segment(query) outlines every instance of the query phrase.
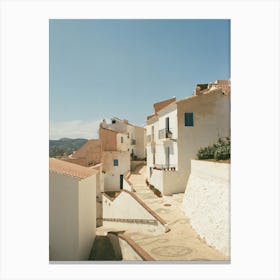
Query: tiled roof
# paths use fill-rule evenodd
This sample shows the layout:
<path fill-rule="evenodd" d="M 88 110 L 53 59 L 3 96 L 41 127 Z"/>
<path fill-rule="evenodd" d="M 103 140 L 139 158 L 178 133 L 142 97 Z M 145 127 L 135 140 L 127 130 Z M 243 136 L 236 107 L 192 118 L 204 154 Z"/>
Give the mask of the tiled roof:
<path fill-rule="evenodd" d="M 49 170 L 56 173 L 63 174 L 78 178 L 83 179 L 98 173 L 96 170 L 76 164 L 68 162 L 53 158 L 49 158 Z"/>

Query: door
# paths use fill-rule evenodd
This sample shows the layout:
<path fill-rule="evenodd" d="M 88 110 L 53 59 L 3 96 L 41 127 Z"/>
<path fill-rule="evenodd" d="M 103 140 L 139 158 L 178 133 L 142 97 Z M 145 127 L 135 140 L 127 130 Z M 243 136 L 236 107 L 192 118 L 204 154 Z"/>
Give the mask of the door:
<path fill-rule="evenodd" d="M 123 174 L 121 174 L 120 177 L 120 188 L 122 191 L 123 187 Z"/>

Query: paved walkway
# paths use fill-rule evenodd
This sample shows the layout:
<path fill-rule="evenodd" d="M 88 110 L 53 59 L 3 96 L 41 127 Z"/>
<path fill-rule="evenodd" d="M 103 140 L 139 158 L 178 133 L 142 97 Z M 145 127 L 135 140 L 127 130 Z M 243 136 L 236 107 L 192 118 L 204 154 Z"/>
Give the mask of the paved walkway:
<path fill-rule="evenodd" d="M 157 260 L 175 260 L 179 261 L 192 260 L 199 260 L 197 261 L 210 260 L 220 261 L 228 260 L 228 257 L 206 244 L 197 234 L 192 228 L 187 218 L 181 209 L 181 205 L 184 193 L 170 196 L 158 197 L 146 186 L 145 179 L 146 166 L 139 168 L 139 170 L 131 175 L 129 179 L 133 185 L 136 191 L 135 194 L 141 199 L 153 210 L 168 223 L 170 231 L 160 236 L 154 236 L 138 232 L 126 231 L 125 234 L 127 235 L 137 243 L 153 257 Z"/>
<path fill-rule="evenodd" d="M 134 241 L 156 260 L 163 261 L 227 261 L 229 258 L 215 249 L 206 244 L 206 242 L 200 239 L 198 235 L 192 228 L 189 221 L 181 209 L 181 206 L 183 198 L 183 193 L 170 196 L 158 197 L 146 186 L 145 179 L 146 166 L 144 166 L 139 168 L 136 172 L 132 173 L 129 179 L 133 186 L 136 192 L 134 193 L 162 218 L 167 222 L 170 231 L 161 235 L 154 235 L 138 231 L 126 230 L 124 234 L 131 238 Z M 116 229 L 101 227 L 97 229 L 97 234 L 102 234 Z"/>

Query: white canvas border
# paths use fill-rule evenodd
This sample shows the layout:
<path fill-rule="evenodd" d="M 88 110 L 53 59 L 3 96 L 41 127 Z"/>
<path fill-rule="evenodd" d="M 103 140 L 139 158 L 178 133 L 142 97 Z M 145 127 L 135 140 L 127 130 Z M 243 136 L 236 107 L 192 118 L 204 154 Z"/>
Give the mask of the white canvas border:
<path fill-rule="evenodd" d="M 181 279 L 279 279 L 279 125 L 279 1 L 82 1 L 21 1 L 1 1 L 1 270 L 1 279 L 112 279 Z M 49 265 L 48 260 L 48 113 L 48 18 L 231 18 L 232 137 L 232 176 L 231 180 L 232 194 L 232 245 L 231 264 L 191 265 L 174 264 L 161 265 Z"/>

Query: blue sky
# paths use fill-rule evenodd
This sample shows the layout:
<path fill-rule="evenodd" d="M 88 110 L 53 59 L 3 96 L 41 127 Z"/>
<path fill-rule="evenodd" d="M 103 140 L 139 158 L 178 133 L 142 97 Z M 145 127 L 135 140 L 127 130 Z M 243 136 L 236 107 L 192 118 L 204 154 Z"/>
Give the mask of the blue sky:
<path fill-rule="evenodd" d="M 230 79 L 230 20 L 50 20 L 50 54 L 50 139 L 58 139 L 62 137 L 79 137 L 92 138 L 97 137 L 98 122 L 104 118 L 108 119 L 113 116 L 124 118 L 137 125 L 144 125 L 147 116 L 153 112 L 153 103 L 175 96 L 179 99 L 191 95 L 196 84 L 211 82 L 218 79 Z"/>

